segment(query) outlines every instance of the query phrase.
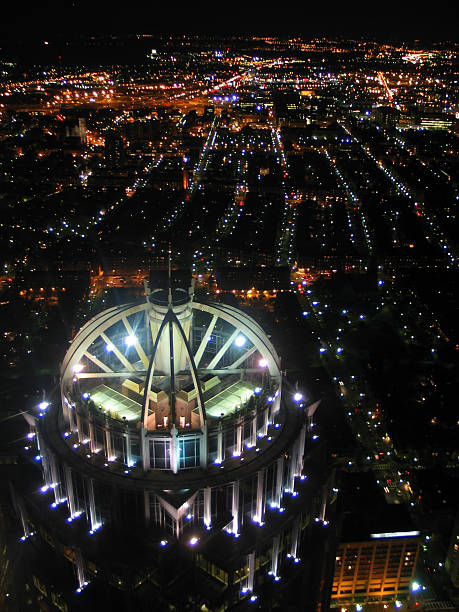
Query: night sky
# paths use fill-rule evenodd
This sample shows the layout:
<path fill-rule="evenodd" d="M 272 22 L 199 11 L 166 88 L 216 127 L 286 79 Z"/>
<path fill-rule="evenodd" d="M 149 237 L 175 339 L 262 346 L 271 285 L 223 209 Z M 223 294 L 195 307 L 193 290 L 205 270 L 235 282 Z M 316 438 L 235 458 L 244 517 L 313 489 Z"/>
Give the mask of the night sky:
<path fill-rule="evenodd" d="M 260 0 L 224 2 L 197 1 L 184 3 L 167 1 L 151 2 L 132 1 L 123 3 L 121 8 L 108 1 L 62 0 L 58 1 L 10 3 L 3 4 L 0 25 L 0 37 L 20 41 L 33 37 L 41 38 L 43 34 L 70 36 L 75 34 L 161 32 L 245 33 L 300 34 L 307 36 L 333 35 L 373 37 L 381 39 L 418 39 L 426 41 L 458 40 L 459 24 L 458 9 L 459 1 L 449 0 L 438 3 L 430 2 L 426 7 L 419 2 L 390 1 L 344 2 L 300 2 L 288 1 L 276 2 L 272 5 Z"/>

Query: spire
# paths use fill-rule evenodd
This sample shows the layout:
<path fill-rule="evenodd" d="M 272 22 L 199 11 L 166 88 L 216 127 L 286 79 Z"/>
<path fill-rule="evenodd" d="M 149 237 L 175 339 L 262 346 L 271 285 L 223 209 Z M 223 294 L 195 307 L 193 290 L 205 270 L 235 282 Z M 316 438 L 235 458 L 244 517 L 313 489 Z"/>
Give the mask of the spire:
<path fill-rule="evenodd" d="M 172 306 L 172 290 L 171 269 L 171 243 L 169 243 L 168 258 L 168 307 L 171 308 Z"/>

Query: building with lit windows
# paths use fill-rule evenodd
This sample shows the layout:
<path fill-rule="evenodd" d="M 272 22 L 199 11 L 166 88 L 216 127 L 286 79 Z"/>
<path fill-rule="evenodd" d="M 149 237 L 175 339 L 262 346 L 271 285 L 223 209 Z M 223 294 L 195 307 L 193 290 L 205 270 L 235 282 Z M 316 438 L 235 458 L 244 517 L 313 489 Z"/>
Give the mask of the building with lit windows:
<path fill-rule="evenodd" d="M 401 599 L 406 599 L 409 595 L 419 552 L 419 532 L 393 532 L 370 534 L 369 540 L 354 542 L 344 542 L 340 544 L 337 552 L 332 594 L 332 600 L 336 606 L 342 607 L 343 603 L 390 601 Z"/>
<path fill-rule="evenodd" d="M 398 504 L 388 504 L 377 487 L 373 477 L 369 472 L 364 474 L 347 474 L 343 488 L 354 501 L 346 501 L 349 511 L 345 514 L 342 526 L 340 542 L 337 548 L 331 598 L 331 608 L 382 605 L 399 607 L 400 604 L 408 601 L 414 582 L 420 547 L 420 532 L 416 530 L 405 507 Z"/>
<path fill-rule="evenodd" d="M 100 604 L 111 609 L 136 610 L 164 609 L 219 610 L 264 606 L 280 598 L 284 580 L 310 581 L 308 603 L 315 610 L 316 586 L 324 582 L 313 563 L 304 563 L 301 550 L 323 555 L 321 541 L 328 531 L 331 480 L 325 460 L 318 460 L 321 445 L 313 417 L 319 403 L 288 384 L 282 375 L 279 356 L 264 330 L 246 313 L 222 303 L 195 301 L 193 291 L 169 284 L 169 289 L 146 290 L 146 301 L 106 309 L 85 324 L 73 339 L 62 363 L 59 401 L 41 402 L 36 416 L 28 416 L 30 445 L 43 482 L 25 490 L 17 485 L 13 499 L 22 530 L 21 539 L 30 552 L 28 576 L 37 598 L 50 603 L 50 591 L 63 610 L 93 609 Z M 63 576 L 56 582 L 56 571 Z"/>
<path fill-rule="evenodd" d="M 459 509 L 458 509 L 451 534 L 449 545 L 446 557 L 445 566 L 446 570 L 450 576 L 451 582 L 455 589 L 459 589 Z"/>

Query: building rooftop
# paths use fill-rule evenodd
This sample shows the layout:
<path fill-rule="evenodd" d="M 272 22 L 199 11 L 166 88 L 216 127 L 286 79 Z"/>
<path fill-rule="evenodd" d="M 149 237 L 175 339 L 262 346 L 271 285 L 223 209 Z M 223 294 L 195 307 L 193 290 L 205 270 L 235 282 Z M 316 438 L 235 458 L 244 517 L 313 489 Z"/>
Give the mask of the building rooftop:
<path fill-rule="evenodd" d="M 376 483 L 373 473 L 365 472 L 366 473 L 342 474 L 343 506 L 350 509 L 344 515 L 341 538 L 342 542 L 361 541 L 373 539 L 396 537 L 405 537 L 414 536 L 419 534 L 405 506 L 398 504 L 388 504 Z"/>

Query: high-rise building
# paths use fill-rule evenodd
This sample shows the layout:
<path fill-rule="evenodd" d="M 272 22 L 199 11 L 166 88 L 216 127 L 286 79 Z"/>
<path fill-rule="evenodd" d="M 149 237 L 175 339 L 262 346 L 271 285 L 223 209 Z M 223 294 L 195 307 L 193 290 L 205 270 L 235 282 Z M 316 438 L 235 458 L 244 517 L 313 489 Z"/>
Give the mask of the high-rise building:
<path fill-rule="evenodd" d="M 445 567 L 450 577 L 452 583 L 455 588 L 459 590 L 459 509 L 458 509 L 452 531 L 446 558 Z"/>
<path fill-rule="evenodd" d="M 400 598 L 405 598 L 409 595 L 411 583 L 414 577 L 419 549 L 419 532 L 388 532 L 369 534 L 368 539 L 351 542 L 342 542 L 338 547 L 332 593 L 332 599 L 338 607 L 344 603 L 390 601 Z"/>
<path fill-rule="evenodd" d="M 105 135 L 105 163 L 108 168 L 118 168 L 122 165 L 124 152 L 124 146 L 122 136 L 115 130 L 108 130 Z"/>
<path fill-rule="evenodd" d="M 40 468 L 41 482 L 25 479 L 14 488 L 14 506 L 21 526 L 28 600 L 65 610 L 92 610 L 101 607 L 112 610 L 170 610 L 224 610 L 239 606 L 269 609 L 272 604 L 297 595 L 281 586 L 295 580 L 308 596 L 301 609 L 312 611 L 327 594 L 319 592 L 323 579 L 323 541 L 330 532 L 327 510 L 332 482 L 326 462 L 316 456 L 323 451 L 313 416 L 320 402 L 290 386 L 281 373 L 279 356 L 264 330 L 244 312 L 220 303 L 194 301 L 193 291 L 172 284 L 169 276 L 168 288 L 147 289 L 147 301 L 107 309 L 88 321 L 73 340 L 62 362 L 59 399 L 40 402 L 35 415 L 28 415 L 31 464 Z"/>
<path fill-rule="evenodd" d="M 402 505 L 388 504 L 376 486 L 372 474 L 355 474 L 346 476 L 343 496 L 350 498 L 345 503 L 347 510 L 343 522 L 340 542 L 337 548 L 331 600 L 331 608 L 383 604 L 388 605 L 397 601 L 405 601 L 409 598 L 420 550 L 420 533 L 414 526 L 406 509 Z"/>

